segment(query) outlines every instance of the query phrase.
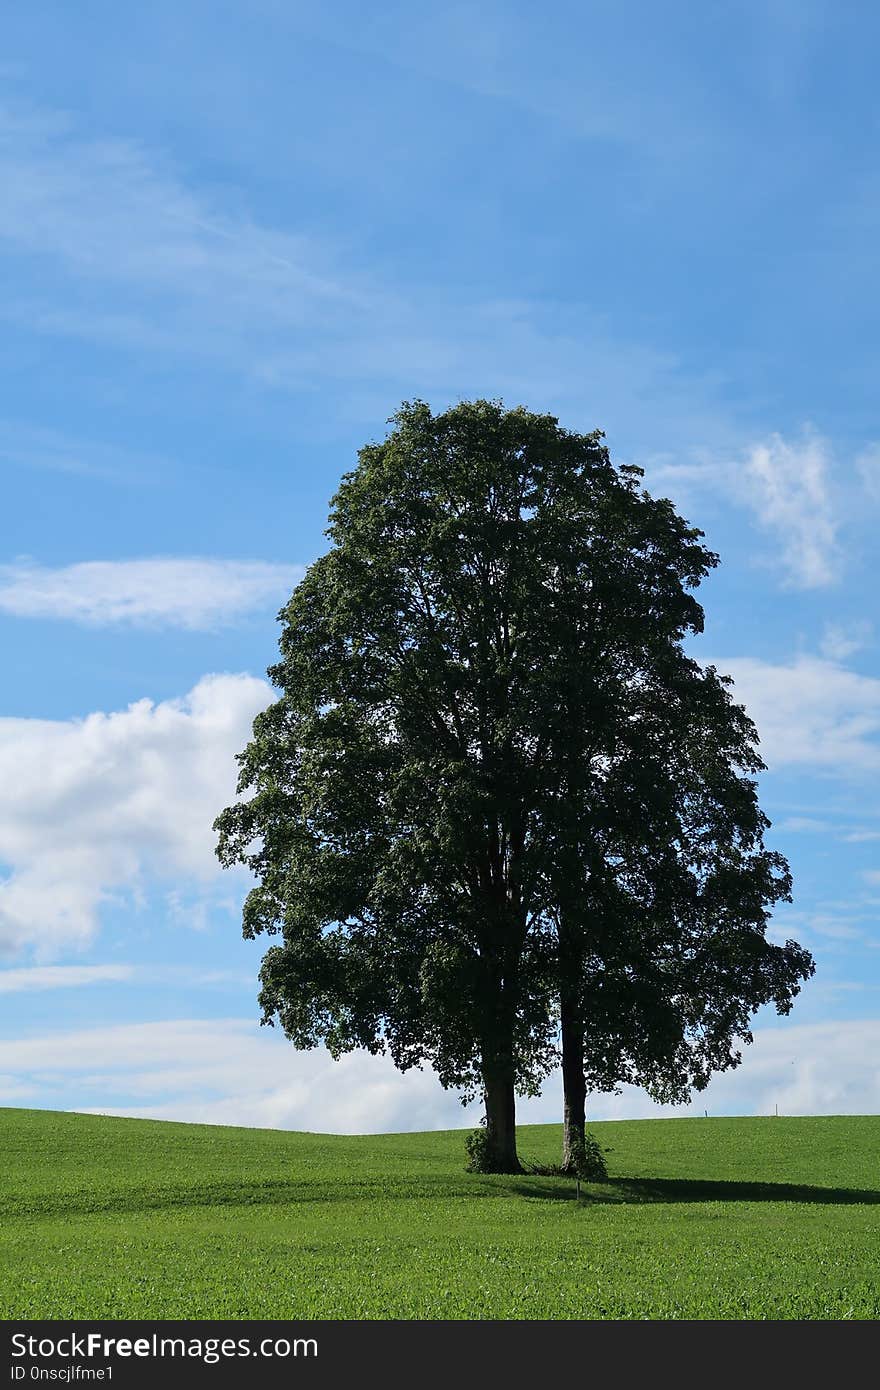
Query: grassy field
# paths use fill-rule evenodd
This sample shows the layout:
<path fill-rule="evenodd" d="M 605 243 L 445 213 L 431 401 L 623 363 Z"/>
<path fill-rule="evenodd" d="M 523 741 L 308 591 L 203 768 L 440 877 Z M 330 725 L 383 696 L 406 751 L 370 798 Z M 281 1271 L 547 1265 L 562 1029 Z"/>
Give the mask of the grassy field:
<path fill-rule="evenodd" d="M 340 1137 L 0 1109 L 0 1313 L 5 1318 L 788 1318 L 880 1318 L 880 1117 L 693 1119 L 606 1123 L 592 1126 L 606 1152 L 610 1179 L 577 1202 L 572 1181 L 546 1177 L 480 1177 L 464 1173 L 462 1132 Z M 545 1165 L 558 1159 L 558 1126 L 522 1128 L 520 1155 Z"/>

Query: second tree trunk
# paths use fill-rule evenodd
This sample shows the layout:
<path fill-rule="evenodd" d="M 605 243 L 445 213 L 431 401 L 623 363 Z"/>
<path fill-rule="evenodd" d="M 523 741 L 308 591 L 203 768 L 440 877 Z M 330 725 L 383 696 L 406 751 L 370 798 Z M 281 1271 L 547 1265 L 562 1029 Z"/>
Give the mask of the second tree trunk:
<path fill-rule="evenodd" d="M 563 999 L 561 1009 L 562 1067 L 564 1098 L 564 1120 L 562 1166 L 563 1171 L 575 1173 L 579 1155 L 583 1154 L 585 1134 L 585 1118 L 586 1086 L 584 1076 L 584 1055 L 583 1026 L 578 1012 L 572 1003 Z"/>

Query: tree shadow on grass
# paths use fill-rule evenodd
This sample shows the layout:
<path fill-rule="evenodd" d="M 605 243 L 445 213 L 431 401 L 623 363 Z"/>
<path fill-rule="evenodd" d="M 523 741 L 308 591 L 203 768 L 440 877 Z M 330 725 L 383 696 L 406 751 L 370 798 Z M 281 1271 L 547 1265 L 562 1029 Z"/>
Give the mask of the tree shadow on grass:
<path fill-rule="evenodd" d="M 614 1177 L 601 1184 L 581 1184 L 581 1203 L 585 1205 L 659 1203 L 765 1202 L 839 1205 L 880 1204 L 880 1191 L 876 1190 L 772 1182 Z M 577 1194 L 574 1179 L 556 1179 L 553 1185 L 529 1177 L 510 1184 L 509 1190 L 517 1195 L 552 1201 L 577 1201 Z"/>
<path fill-rule="evenodd" d="M 315 1204 L 329 1206 L 342 1202 L 389 1203 L 459 1199 L 478 1200 L 508 1195 L 546 1202 L 576 1202 L 575 1180 L 553 1173 L 528 1173 L 512 1178 L 461 1174 L 423 1177 L 377 1175 L 360 1178 L 263 1179 L 256 1181 L 226 1181 L 147 1185 L 143 1187 L 23 1194 L 0 1203 L 0 1220 L 32 1219 L 157 1211 L 169 1209 L 291 1207 Z M 662 1203 L 763 1202 L 848 1205 L 880 1203 L 880 1191 L 779 1183 L 614 1177 L 601 1184 L 581 1184 L 581 1206 Z"/>

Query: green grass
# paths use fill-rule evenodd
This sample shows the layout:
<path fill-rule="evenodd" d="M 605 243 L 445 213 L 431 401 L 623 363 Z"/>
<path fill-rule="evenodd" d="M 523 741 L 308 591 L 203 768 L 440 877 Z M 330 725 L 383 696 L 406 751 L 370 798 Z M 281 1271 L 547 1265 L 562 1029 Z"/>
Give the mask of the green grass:
<path fill-rule="evenodd" d="M 0 1313 L 5 1318 L 837 1318 L 880 1318 L 880 1117 L 693 1119 L 604 1123 L 592 1127 L 607 1151 L 609 1183 L 587 1187 L 579 1204 L 570 1180 L 548 1177 L 481 1177 L 465 1173 L 462 1131 L 345 1138 L 0 1108 Z M 558 1159 L 559 1127 L 539 1126 L 520 1129 L 520 1155 L 546 1165 Z"/>

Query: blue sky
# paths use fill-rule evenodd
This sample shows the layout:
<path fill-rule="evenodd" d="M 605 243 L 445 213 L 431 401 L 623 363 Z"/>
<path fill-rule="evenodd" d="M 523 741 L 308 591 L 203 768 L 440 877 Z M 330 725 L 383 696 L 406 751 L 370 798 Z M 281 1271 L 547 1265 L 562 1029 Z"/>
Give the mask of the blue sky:
<path fill-rule="evenodd" d="M 263 679 L 277 642 L 276 612 L 300 573 L 324 549 L 327 505 L 340 477 L 402 399 L 420 395 L 438 410 L 462 397 L 491 396 L 555 413 L 572 429 L 604 428 L 614 458 L 643 465 L 650 490 L 670 496 L 723 558 L 701 591 L 708 624 L 693 652 L 732 674 L 763 738 L 762 799 L 795 875 L 795 899 L 773 922 L 814 951 L 818 970 L 787 1021 L 762 1016 L 745 1061 L 684 1113 L 860 1113 L 880 1109 L 880 667 L 874 574 L 880 503 L 880 424 L 877 417 L 880 195 L 875 59 L 880 16 L 870 3 L 560 4 L 549 15 L 529 6 L 158 2 L 140 10 L 93 2 L 18 6 L 5 17 L 0 83 L 0 461 L 4 499 L 0 558 L 0 1103 L 336 1130 L 434 1127 L 468 1120 L 428 1073 L 399 1077 L 384 1060 L 300 1055 L 257 1021 L 254 978 L 261 948 L 240 939 L 237 918 L 245 882 L 216 868 L 210 822 L 232 794 L 235 754 L 269 693 Z M 594 1116 L 661 1113 L 637 1091 L 594 1101 Z M 556 1080 L 522 1118 L 557 1118 Z"/>

